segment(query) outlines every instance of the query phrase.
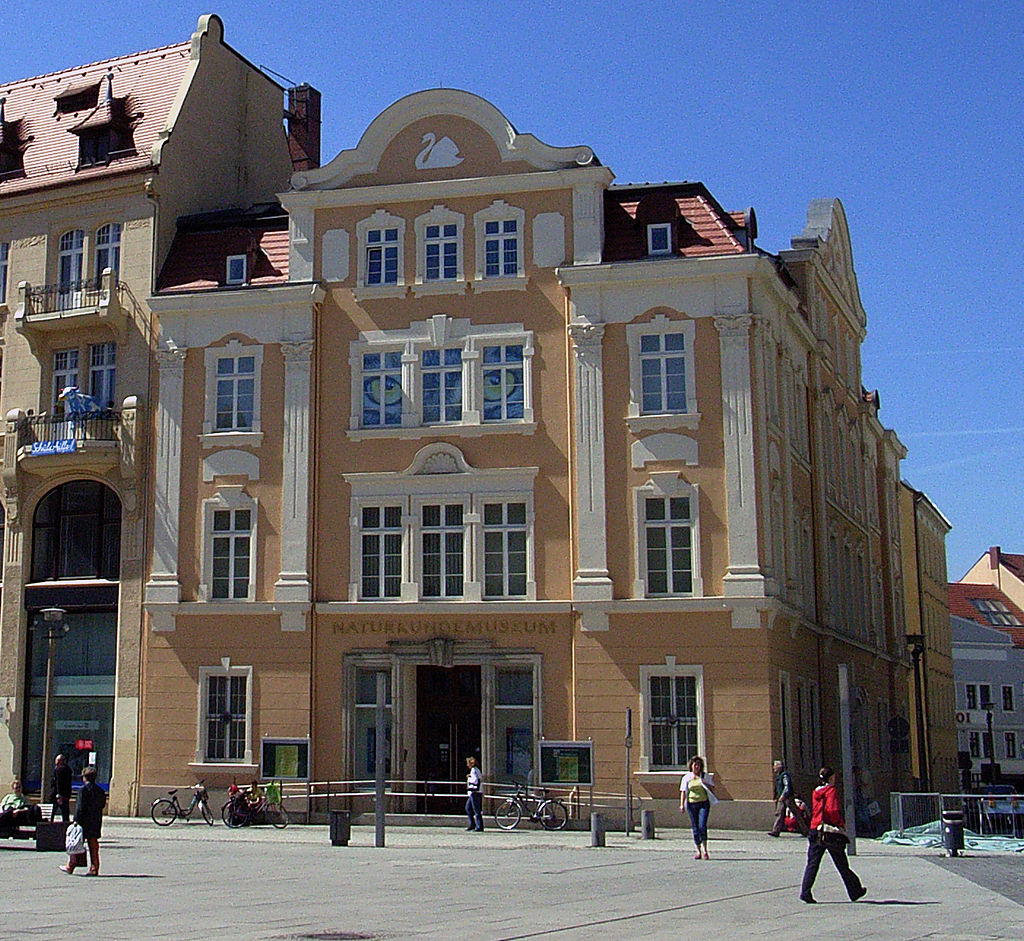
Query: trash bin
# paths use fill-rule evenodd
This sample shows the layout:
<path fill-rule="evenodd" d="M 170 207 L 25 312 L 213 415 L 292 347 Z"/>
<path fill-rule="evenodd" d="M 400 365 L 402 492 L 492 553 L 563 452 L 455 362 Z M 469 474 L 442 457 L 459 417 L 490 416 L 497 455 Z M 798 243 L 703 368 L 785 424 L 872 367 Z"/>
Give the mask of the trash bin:
<path fill-rule="evenodd" d="M 964 813 L 960 810 L 944 810 L 941 815 L 943 844 L 947 856 L 953 857 L 958 855 L 959 851 L 964 850 Z"/>
<path fill-rule="evenodd" d="M 351 811 L 329 811 L 329 818 L 330 840 L 332 846 L 348 846 L 351 834 Z"/>

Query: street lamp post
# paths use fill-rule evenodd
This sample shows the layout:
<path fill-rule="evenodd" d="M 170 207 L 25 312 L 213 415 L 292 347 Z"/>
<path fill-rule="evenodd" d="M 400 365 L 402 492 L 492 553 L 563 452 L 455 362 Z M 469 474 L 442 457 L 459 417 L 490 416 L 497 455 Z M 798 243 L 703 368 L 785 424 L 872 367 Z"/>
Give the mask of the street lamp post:
<path fill-rule="evenodd" d="M 921 661 L 924 650 L 924 634 L 906 634 L 905 639 L 912 655 L 915 690 L 915 711 L 917 734 L 917 751 L 919 771 L 919 785 L 922 791 L 927 792 L 929 788 L 929 772 L 927 766 L 927 757 L 925 747 L 925 728 L 922 692 Z"/>
<path fill-rule="evenodd" d="M 47 643 L 47 667 L 40 755 L 40 791 L 43 791 L 47 766 L 47 751 L 50 744 L 55 657 L 57 641 L 70 629 L 64 620 L 66 611 L 58 606 L 41 609 L 43 621 L 41 626 L 45 626 Z"/>
<path fill-rule="evenodd" d="M 994 778 L 994 748 L 993 725 L 993 713 L 994 705 L 990 702 L 982 702 L 981 707 L 986 713 L 987 741 L 987 746 L 984 750 L 986 753 L 988 767 L 987 782 L 990 784 L 995 783 Z M 983 774 L 983 781 L 985 777 Z"/>

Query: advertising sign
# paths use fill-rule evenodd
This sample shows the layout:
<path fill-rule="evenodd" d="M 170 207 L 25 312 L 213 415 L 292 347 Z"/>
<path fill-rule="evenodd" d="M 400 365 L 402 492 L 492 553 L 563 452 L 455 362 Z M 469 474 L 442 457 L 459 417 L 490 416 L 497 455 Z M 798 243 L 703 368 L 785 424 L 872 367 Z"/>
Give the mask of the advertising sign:
<path fill-rule="evenodd" d="M 309 780 L 309 738 L 264 738 L 261 743 L 262 748 L 261 763 L 261 777 L 265 780 Z"/>
<path fill-rule="evenodd" d="M 32 443 L 31 452 L 34 455 L 42 455 L 74 453 L 76 450 L 76 439 L 61 439 L 46 441 L 37 441 Z"/>
<path fill-rule="evenodd" d="M 543 740 L 539 742 L 540 763 L 540 786 L 568 786 L 579 785 L 593 787 L 593 741 L 576 742 L 572 741 L 549 741 Z"/>

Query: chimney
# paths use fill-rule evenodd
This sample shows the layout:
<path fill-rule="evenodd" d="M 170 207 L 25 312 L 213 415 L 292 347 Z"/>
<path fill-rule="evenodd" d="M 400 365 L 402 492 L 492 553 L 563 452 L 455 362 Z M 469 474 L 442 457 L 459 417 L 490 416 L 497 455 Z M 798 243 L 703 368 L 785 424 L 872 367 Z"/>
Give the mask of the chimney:
<path fill-rule="evenodd" d="M 999 569 L 1001 551 L 999 546 L 992 546 L 989 550 L 990 569 L 995 570 Z"/>
<path fill-rule="evenodd" d="M 305 82 L 304 84 L 288 89 L 288 107 L 286 112 L 288 133 L 288 140 L 292 163 L 293 171 L 309 170 L 320 167 L 321 127 L 321 93 Z"/>

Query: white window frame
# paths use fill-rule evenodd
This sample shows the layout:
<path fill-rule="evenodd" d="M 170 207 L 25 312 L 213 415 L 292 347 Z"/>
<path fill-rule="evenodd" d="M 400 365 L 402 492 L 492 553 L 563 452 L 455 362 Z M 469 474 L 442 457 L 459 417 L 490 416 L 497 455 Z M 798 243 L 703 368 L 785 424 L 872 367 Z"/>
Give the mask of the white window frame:
<path fill-rule="evenodd" d="M 89 346 L 89 364 L 90 370 L 89 393 L 93 398 L 97 400 L 102 408 L 112 408 L 116 407 L 115 391 L 116 387 L 116 366 L 117 344 L 111 340 Z M 104 387 L 108 394 L 104 395 L 97 395 L 97 383 Z"/>
<path fill-rule="evenodd" d="M 526 467 L 477 469 L 467 464 L 460 450 L 448 443 L 435 443 L 420 449 L 408 470 L 391 473 L 357 473 L 344 475 L 351 489 L 349 600 L 392 604 L 401 602 L 454 603 L 486 601 L 495 605 L 536 600 L 534 484 L 538 468 Z M 484 539 L 483 510 L 485 503 L 524 503 L 526 507 L 526 591 L 524 595 L 493 597 L 484 596 Z M 462 503 L 463 509 L 463 594 L 459 596 L 424 596 L 422 585 L 422 509 L 425 505 Z M 365 506 L 400 506 L 402 515 L 402 585 L 399 597 L 364 597 L 362 593 L 362 511 Z"/>
<path fill-rule="evenodd" d="M 633 489 L 634 523 L 634 560 L 636 576 L 633 587 L 633 598 L 703 597 L 703 588 L 700 559 L 700 490 L 698 485 L 689 483 L 673 473 L 652 474 L 648 483 Z M 687 497 L 690 503 L 691 531 L 692 591 L 688 593 L 649 594 L 647 587 L 646 521 L 645 502 L 648 498 L 663 499 L 672 497 Z"/>
<path fill-rule="evenodd" d="M 197 588 L 200 601 L 218 604 L 233 605 L 254 601 L 256 597 L 256 586 L 258 543 L 258 501 L 245 492 L 241 486 L 221 486 L 215 496 L 203 501 L 203 529 L 202 580 Z M 251 527 L 249 531 L 250 549 L 249 558 L 248 591 L 246 597 L 234 598 L 214 598 L 212 592 L 213 570 L 214 512 L 245 510 L 250 512 Z"/>
<path fill-rule="evenodd" d="M 484 325 L 440 314 L 412 325 L 407 329 L 365 332 L 349 348 L 350 404 L 349 437 L 355 440 L 376 437 L 417 438 L 436 435 L 438 428 L 443 426 L 445 433 L 462 436 L 502 433 L 533 433 L 536 429 L 533 406 L 532 360 L 534 353 L 533 334 L 518 323 Z M 422 352 L 427 349 L 462 348 L 462 416 L 461 421 L 423 424 Z M 485 346 L 523 346 L 523 417 L 497 421 L 483 421 L 484 405 L 483 377 L 487 368 L 482 360 Z M 363 426 L 363 356 L 368 353 L 402 352 L 402 420 L 400 425 Z"/>
<path fill-rule="evenodd" d="M 79 374 L 80 352 L 77 347 L 53 350 L 52 389 L 52 406 L 55 410 L 60 404 L 59 395 L 65 387 L 79 387 Z M 63 367 L 58 366 L 58 358 L 62 356 L 66 356 L 69 362 Z"/>
<path fill-rule="evenodd" d="M 691 319 L 671 319 L 663 314 L 657 314 L 648 323 L 627 324 L 626 331 L 630 378 L 630 397 L 627 409 L 627 424 L 631 432 L 666 430 L 685 428 L 692 430 L 698 429 L 700 417 L 697 407 L 695 368 L 695 322 Z M 684 412 L 665 412 L 657 414 L 645 414 L 642 409 L 641 337 L 648 335 L 664 335 L 682 332 L 684 345 L 684 379 L 686 386 L 686 408 Z"/>
<path fill-rule="evenodd" d="M 81 299 L 85 274 L 85 232 L 81 229 L 71 229 L 59 234 L 57 241 L 57 282 L 59 291 L 58 302 L 58 309 L 72 309 L 78 306 Z M 65 265 L 68 269 L 67 278 L 63 278 Z"/>
<path fill-rule="evenodd" d="M 107 267 L 111 269 L 113 278 L 117 280 L 119 276 L 121 248 L 122 227 L 120 223 L 108 222 L 96 228 L 94 236 L 95 243 L 93 253 L 95 268 L 95 277 L 100 278 Z M 101 262 L 101 257 L 106 253 L 106 263 Z"/>
<path fill-rule="evenodd" d="M 648 224 L 646 228 L 647 244 L 647 254 L 650 256 L 670 256 L 673 254 L 672 235 L 672 223 L 668 222 L 655 223 Z M 664 233 L 666 240 L 666 247 L 657 249 L 653 248 L 654 235 L 659 232 Z"/>
<path fill-rule="evenodd" d="M 1007 760 L 1016 760 L 1019 752 L 1016 731 L 1012 730 L 1004 730 L 1004 752 Z"/>
<path fill-rule="evenodd" d="M 471 498 L 469 494 L 457 494 L 418 496 L 412 498 L 411 509 L 411 519 L 414 531 L 413 570 L 418 587 L 420 599 L 426 601 L 465 601 L 469 581 L 482 582 L 482 572 L 476 574 L 480 576 L 474 579 L 474 573 L 469 571 L 472 561 L 470 553 L 471 525 L 475 520 L 471 519 Z M 460 561 L 461 567 L 462 593 L 449 595 L 445 593 L 446 578 L 450 575 L 444 562 L 446 555 L 443 536 L 454 529 L 447 523 L 445 509 L 450 506 L 461 506 L 463 520 L 457 528 L 461 530 L 462 542 Z M 425 549 L 422 541 L 428 532 L 440 532 L 442 537 L 441 554 L 440 593 L 427 596 L 424 592 L 425 573 L 424 568 Z M 439 524 L 428 529 L 424 521 L 425 507 L 438 505 L 441 511 Z"/>
<path fill-rule="evenodd" d="M 358 222 L 356 226 L 356 234 L 358 247 L 357 262 L 356 297 L 394 297 L 403 296 L 406 292 L 405 269 L 405 236 L 406 224 L 404 219 L 390 214 L 385 209 L 378 209 L 370 216 Z M 397 228 L 397 253 L 398 267 L 396 283 L 367 284 L 367 251 L 369 247 L 366 236 L 371 230 Z"/>
<path fill-rule="evenodd" d="M 474 214 L 473 219 L 475 238 L 475 264 L 474 293 L 497 290 L 526 290 L 525 259 L 525 210 L 497 199 L 488 207 Z M 486 276 L 486 243 L 490 237 L 486 232 L 486 223 L 491 222 L 503 223 L 508 220 L 517 222 L 517 273 L 513 275 L 502 274 L 495 276 Z M 501 232 L 498 237 L 503 241 L 510 236 Z"/>
<path fill-rule="evenodd" d="M 263 435 L 261 428 L 261 381 L 263 358 L 263 345 L 245 346 L 235 339 L 222 346 L 209 347 L 204 350 L 205 366 L 205 416 L 201 441 L 203 448 L 222 447 L 257 447 L 262 443 Z M 245 357 L 250 355 L 254 360 L 253 415 L 251 428 L 242 430 L 217 430 L 216 425 L 217 393 L 217 364 L 220 359 Z"/>
<path fill-rule="evenodd" d="M 661 773 L 678 780 L 680 772 L 685 770 L 692 755 L 679 756 L 683 759 L 679 765 L 652 765 L 653 738 L 651 730 L 650 680 L 655 677 L 666 677 L 674 679 L 680 677 L 694 677 L 696 690 L 697 754 L 706 757 L 706 731 L 703 666 L 699 664 L 676 664 L 675 657 L 668 656 L 665 663 L 660 665 L 641 665 L 639 669 L 640 679 L 640 721 L 642 746 L 640 761 L 641 771 L 654 774 Z"/>
<path fill-rule="evenodd" d="M 0 241 L 0 304 L 6 303 L 7 297 L 7 285 L 9 273 L 10 245 L 10 241 Z"/>
<path fill-rule="evenodd" d="M 253 750 L 252 746 L 253 734 L 252 712 L 253 690 L 253 666 L 231 666 L 230 659 L 226 658 L 220 667 L 199 666 L 196 750 L 193 766 L 214 771 L 249 767 L 253 766 Z M 215 677 L 234 677 L 239 676 L 246 678 L 245 750 L 241 760 L 231 761 L 208 760 L 207 708 L 209 680 Z"/>
<path fill-rule="evenodd" d="M 225 284 L 234 286 L 245 285 L 248 281 L 248 259 L 246 254 L 236 254 L 226 256 L 225 280 Z"/>
<path fill-rule="evenodd" d="M 414 227 L 416 243 L 417 270 L 413 290 L 414 295 L 464 293 L 467 288 L 464 263 L 464 241 L 465 235 L 464 216 L 440 204 L 432 207 L 430 211 L 419 216 L 414 221 Z M 456 246 L 456 272 L 454 278 L 427 279 L 427 267 L 426 253 L 428 240 L 426 236 L 427 226 L 443 226 L 456 225 L 456 234 L 454 238 Z M 453 240 L 449 238 L 442 238 L 444 242 Z"/>
<path fill-rule="evenodd" d="M 1001 701 L 1002 712 L 1014 712 L 1016 704 L 1013 684 L 1002 684 Z M 1009 709 L 1006 704 L 1009 697 Z"/>
<path fill-rule="evenodd" d="M 482 497 L 477 501 L 481 522 L 479 544 L 475 557 L 479 560 L 480 572 L 480 581 L 483 587 L 483 597 L 488 600 L 499 599 L 524 599 L 527 595 L 530 578 L 530 559 L 532 555 L 531 543 L 534 526 L 531 503 L 519 495 L 504 497 L 496 495 Z M 487 565 L 486 538 L 489 533 L 503 533 L 501 553 L 502 557 L 502 587 L 507 590 L 511 574 L 508 538 L 511 533 L 522 532 L 524 536 L 525 568 L 523 573 L 525 585 L 523 594 L 510 594 L 506 590 L 498 594 L 489 593 L 487 589 Z M 522 503 L 524 510 L 524 520 L 522 524 L 508 522 L 508 506 Z M 486 509 L 487 505 L 500 505 L 502 509 L 502 522 L 497 524 L 488 524 L 486 517 Z"/>

